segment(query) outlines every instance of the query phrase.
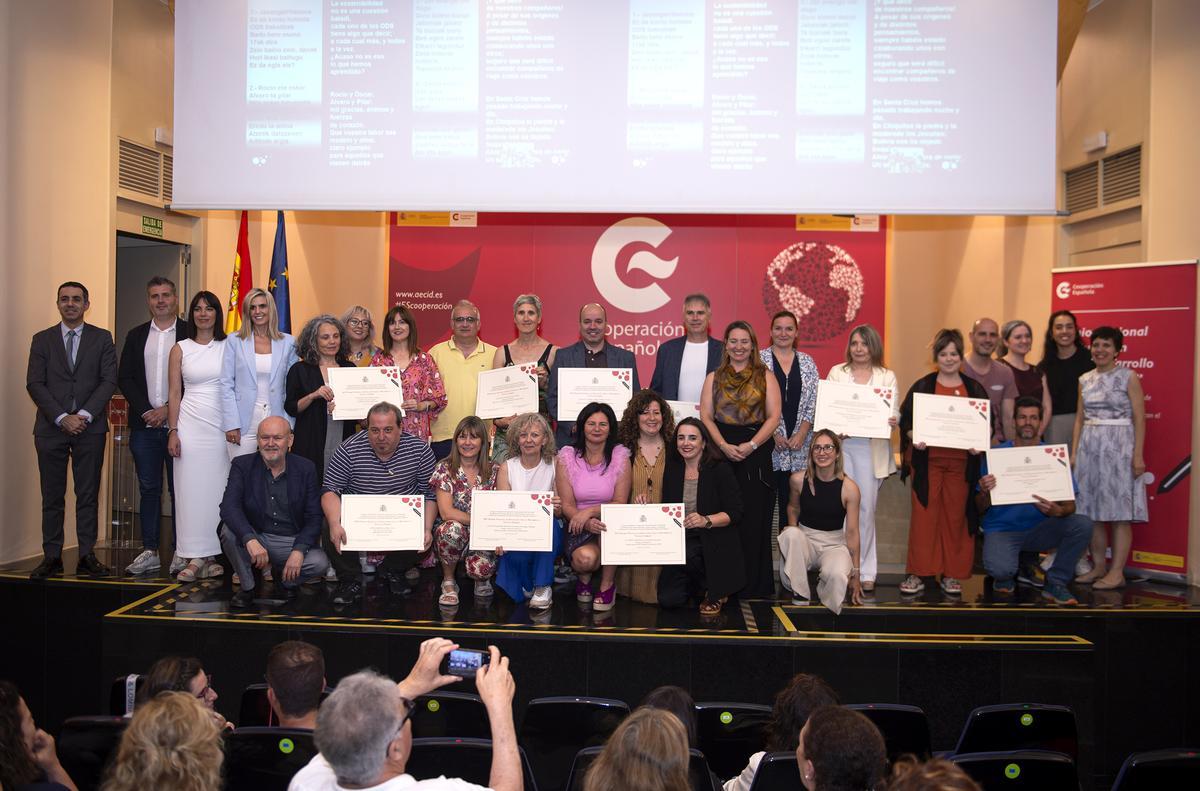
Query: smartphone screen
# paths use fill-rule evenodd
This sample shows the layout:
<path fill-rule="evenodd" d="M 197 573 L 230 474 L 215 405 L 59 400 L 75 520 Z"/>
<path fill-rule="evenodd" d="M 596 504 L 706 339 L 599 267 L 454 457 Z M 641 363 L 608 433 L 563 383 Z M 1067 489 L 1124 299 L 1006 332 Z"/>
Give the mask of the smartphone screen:
<path fill-rule="evenodd" d="M 446 660 L 446 673 L 464 678 L 474 678 L 478 669 L 490 661 L 490 654 L 485 651 L 459 648 L 451 651 Z"/>

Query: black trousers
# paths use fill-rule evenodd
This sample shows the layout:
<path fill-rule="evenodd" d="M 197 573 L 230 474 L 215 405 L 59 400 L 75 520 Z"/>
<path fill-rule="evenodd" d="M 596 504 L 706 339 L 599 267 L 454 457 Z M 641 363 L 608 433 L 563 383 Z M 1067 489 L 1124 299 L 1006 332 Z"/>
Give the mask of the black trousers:
<path fill-rule="evenodd" d="M 338 577 L 339 584 L 362 578 L 362 570 L 359 559 L 360 553 L 356 551 L 335 551 L 329 536 L 327 524 L 323 532 L 321 544 Z M 384 561 L 376 568 L 377 574 L 398 573 L 402 574 L 416 564 L 419 552 L 411 551 L 386 552 Z"/>
<path fill-rule="evenodd" d="M 42 499 L 42 519 L 43 553 L 46 558 L 60 558 L 64 542 L 65 502 L 68 462 L 73 473 L 76 504 L 76 530 L 80 557 L 92 553 L 98 536 L 98 497 L 107 433 L 85 432 L 71 437 L 61 432 L 54 435 L 35 435 L 34 440 L 38 461 Z"/>
<path fill-rule="evenodd" d="M 681 566 L 674 565 L 661 567 L 657 590 L 659 605 L 665 608 L 673 608 L 685 606 L 691 598 L 703 598 L 707 592 L 706 572 L 701 541 L 693 529 L 687 533 L 685 547 L 685 565 Z"/>

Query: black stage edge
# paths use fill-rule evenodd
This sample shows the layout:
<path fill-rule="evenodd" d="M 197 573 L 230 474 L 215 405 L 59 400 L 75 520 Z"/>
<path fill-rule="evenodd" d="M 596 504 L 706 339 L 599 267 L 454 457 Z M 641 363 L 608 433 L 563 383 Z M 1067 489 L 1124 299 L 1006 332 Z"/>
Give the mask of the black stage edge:
<path fill-rule="evenodd" d="M 498 592 L 493 602 L 473 602 L 470 580 L 461 580 L 462 603 L 455 611 L 437 607 L 437 573 L 426 570 L 408 597 L 389 596 L 381 586 L 369 585 L 363 601 L 342 609 L 330 605 L 327 585 L 307 586 L 295 602 L 261 600 L 250 611 L 229 611 L 231 588 L 228 578 L 183 585 L 164 578 L 62 579 L 31 583 L 21 568 L 0 573 L 4 633 L 10 638 L 0 660 L 0 675 L 18 683 L 40 725 L 55 733 L 66 716 L 105 712 L 110 681 L 126 673 L 144 672 L 157 657 L 172 653 L 198 655 L 215 679 L 221 713 L 236 719 L 240 689 L 261 681 L 266 654 L 279 640 L 303 639 L 322 646 L 330 682 L 368 665 L 397 678 L 408 672 L 420 641 L 436 634 L 476 648 L 493 642 L 510 658 L 518 686 L 517 715 L 531 697 L 576 694 L 619 698 L 635 704 L 656 685 L 677 684 L 691 690 L 696 699 L 768 703 L 796 671 L 823 675 L 847 702 L 905 703 L 921 706 L 930 716 L 934 749 L 952 749 L 969 710 L 982 704 L 1023 702 L 1071 705 L 1079 723 L 1083 788 L 1107 788 L 1130 751 L 1200 744 L 1200 674 L 1189 672 L 1200 653 L 1200 591 L 1141 582 L 1106 594 L 1077 588 L 1083 607 L 1045 605 L 1035 589 L 1021 587 L 1013 600 L 994 601 L 984 577 L 967 580 L 963 597 L 947 597 L 935 588 L 915 597 L 902 596 L 894 585 L 881 584 L 866 606 L 845 608 L 839 617 L 818 606 L 793 606 L 789 600 L 731 601 L 719 618 L 703 619 L 694 608 L 668 612 L 622 599 L 607 617 L 575 604 L 572 587 L 558 589 L 553 609 L 537 617 Z M 118 568 L 130 559 L 129 551 L 100 551 L 101 559 Z"/>

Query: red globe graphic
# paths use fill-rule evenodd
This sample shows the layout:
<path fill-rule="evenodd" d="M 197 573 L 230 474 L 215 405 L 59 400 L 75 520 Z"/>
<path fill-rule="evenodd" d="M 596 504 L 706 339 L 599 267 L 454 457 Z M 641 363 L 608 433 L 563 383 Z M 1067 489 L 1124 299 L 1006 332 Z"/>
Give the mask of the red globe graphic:
<path fill-rule="evenodd" d="M 827 340 L 846 332 L 852 325 L 861 307 L 864 290 L 864 279 L 858 264 L 846 251 L 836 245 L 820 242 L 801 242 L 792 245 L 780 252 L 767 267 L 762 288 L 764 306 L 769 316 L 781 310 L 789 310 L 798 317 L 798 340 L 814 342 Z"/>

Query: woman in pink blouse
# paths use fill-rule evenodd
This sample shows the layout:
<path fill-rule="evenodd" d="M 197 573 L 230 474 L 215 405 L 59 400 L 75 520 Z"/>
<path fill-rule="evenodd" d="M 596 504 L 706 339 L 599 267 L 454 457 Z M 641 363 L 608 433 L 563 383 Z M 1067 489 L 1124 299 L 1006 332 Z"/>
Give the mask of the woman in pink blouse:
<path fill-rule="evenodd" d="M 371 366 L 398 367 L 403 390 L 402 406 L 405 412 L 402 429 L 406 432 L 428 442 L 431 435 L 431 425 L 446 406 L 446 393 L 436 362 L 417 346 L 417 330 L 414 317 L 404 305 L 396 305 L 386 313 L 382 351 L 375 354 L 371 361 Z"/>

